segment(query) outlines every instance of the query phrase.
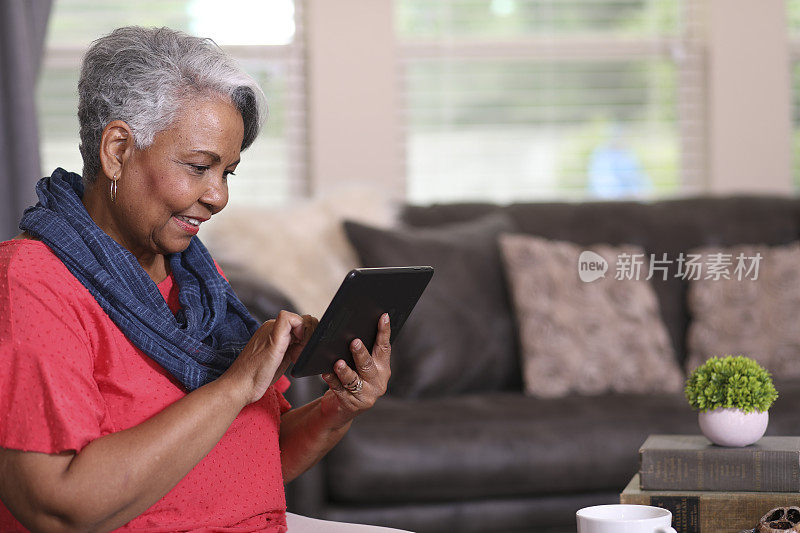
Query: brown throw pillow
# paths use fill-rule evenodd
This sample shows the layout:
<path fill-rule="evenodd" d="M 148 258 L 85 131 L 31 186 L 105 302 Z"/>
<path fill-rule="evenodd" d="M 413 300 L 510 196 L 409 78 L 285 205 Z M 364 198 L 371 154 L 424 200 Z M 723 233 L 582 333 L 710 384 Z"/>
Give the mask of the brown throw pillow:
<path fill-rule="evenodd" d="M 745 245 L 723 249 L 707 247 L 690 252 L 701 255 L 705 264 L 713 254 L 730 254 L 729 279 L 705 279 L 706 273 L 700 279 L 689 281 L 688 304 L 692 320 L 688 332 L 688 348 L 687 371 L 692 371 L 712 356 L 733 355 L 746 355 L 756 360 L 777 378 L 800 378 L 800 329 L 797 322 L 800 315 L 800 242 L 776 247 Z M 761 254 L 757 276 L 734 274 L 741 253 L 748 268 L 754 261 L 746 259 Z"/>
<path fill-rule="evenodd" d="M 608 392 L 646 393 L 651 392 L 676 392 L 682 388 L 683 378 L 664 324 L 661 319 L 655 294 L 646 277 L 646 264 L 639 280 L 615 280 L 615 266 L 619 254 L 643 254 L 639 247 L 599 245 L 583 248 L 571 243 L 554 241 L 527 235 L 501 235 L 500 242 L 518 323 L 526 394 L 544 398 L 555 398 L 571 394 L 596 395 Z M 589 249 L 607 260 L 609 268 L 604 277 L 588 282 L 581 281 L 577 271 L 580 252 Z"/>
<path fill-rule="evenodd" d="M 365 267 L 416 265 L 432 265 L 435 269 L 434 276 L 392 347 L 392 375 L 388 385 L 390 394 L 405 397 L 429 397 L 517 387 L 521 384 L 515 341 L 513 317 L 503 277 L 503 269 L 497 242 L 497 235 L 514 230 L 513 224 L 505 215 L 496 214 L 468 222 L 432 228 L 399 228 L 384 230 L 350 222 L 345 222 L 345 230 Z"/>

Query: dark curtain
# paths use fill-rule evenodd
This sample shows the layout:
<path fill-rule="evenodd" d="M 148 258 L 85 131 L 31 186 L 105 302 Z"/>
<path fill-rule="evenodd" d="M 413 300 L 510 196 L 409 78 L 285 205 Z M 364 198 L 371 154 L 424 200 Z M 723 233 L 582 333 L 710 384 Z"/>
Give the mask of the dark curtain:
<path fill-rule="evenodd" d="M 35 102 L 35 86 L 42 57 L 47 26 L 52 0 L 0 0 L 0 241 L 8 239 L 19 233 L 17 225 L 23 209 L 35 202 L 34 185 L 41 176 L 38 129 Z"/>

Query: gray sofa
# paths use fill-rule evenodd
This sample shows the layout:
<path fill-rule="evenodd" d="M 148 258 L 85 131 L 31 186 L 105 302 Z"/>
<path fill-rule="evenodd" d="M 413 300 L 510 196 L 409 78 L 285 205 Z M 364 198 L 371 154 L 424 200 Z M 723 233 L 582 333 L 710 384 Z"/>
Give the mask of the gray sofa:
<path fill-rule="evenodd" d="M 651 433 L 698 433 L 696 417 L 680 394 L 572 396 L 565 399 L 547 400 L 524 396 L 518 358 L 513 349 L 485 350 L 485 361 L 453 360 L 455 352 L 426 347 L 423 356 L 404 350 L 402 359 L 394 359 L 390 393 L 354 423 L 349 433 L 321 463 L 286 487 L 290 511 L 323 518 L 386 525 L 422 532 L 575 532 L 575 511 L 584 506 L 615 502 L 637 468 L 639 446 Z M 389 236 L 364 228 L 347 228 L 366 266 L 374 266 L 364 245 L 370 239 L 386 246 L 413 247 L 416 233 L 446 238 L 448 228 L 494 214 L 504 218 L 511 231 L 587 245 L 600 243 L 640 245 L 649 253 L 667 253 L 671 258 L 698 246 L 747 244 L 778 245 L 800 239 L 800 201 L 786 198 L 735 197 L 682 199 L 653 202 L 537 203 L 508 205 L 462 204 L 405 207 L 401 216 L 404 226 Z M 666 281 L 652 280 L 664 321 L 681 365 L 686 355 L 686 332 L 690 319 L 686 303 L 687 281 L 673 277 Z M 781 397 L 772 408 L 768 434 L 800 434 L 800 383 L 775 381 Z M 264 280 L 240 279 L 229 272 L 235 288 L 251 311 L 264 318 L 291 304 L 289 299 L 265 287 Z M 465 324 L 484 324 L 504 335 L 514 316 L 506 293 L 495 296 L 507 309 L 492 310 L 469 308 L 470 295 L 451 295 Z M 318 396 L 324 387 L 319 378 L 296 379 L 287 396 L 298 406 Z M 474 249 L 463 257 L 463 269 L 482 268 L 477 254 L 498 252 Z M 448 326 L 447 317 L 427 316 L 422 302 L 412 318 Z M 457 370 L 479 367 L 502 370 L 464 379 Z M 413 342 L 414 330 L 410 320 L 399 341 Z M 460 331 L 444 331 L 440 338 L 462 342 Z M 489 282 L 476 290 L 499 290 Z M 422 375 L 431 386 L 415 386 Z"/>

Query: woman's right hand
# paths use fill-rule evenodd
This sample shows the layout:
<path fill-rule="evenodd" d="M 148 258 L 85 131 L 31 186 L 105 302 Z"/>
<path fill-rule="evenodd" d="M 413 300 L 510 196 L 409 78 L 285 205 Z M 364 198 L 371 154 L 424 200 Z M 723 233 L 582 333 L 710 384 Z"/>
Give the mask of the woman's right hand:
<path fill-rule="evenodd" d="M 219 379 L 229 381 L 245 406 L 262 398 L 268 388 L 282 376 L 290 364 L 296 360 L 316 327 L 318 320 L 308 315 L 301 316 L 287 311 L 281 311 L 277 319 L 266 321 L 253 335 L 248 343 L 231 366 Z"/>

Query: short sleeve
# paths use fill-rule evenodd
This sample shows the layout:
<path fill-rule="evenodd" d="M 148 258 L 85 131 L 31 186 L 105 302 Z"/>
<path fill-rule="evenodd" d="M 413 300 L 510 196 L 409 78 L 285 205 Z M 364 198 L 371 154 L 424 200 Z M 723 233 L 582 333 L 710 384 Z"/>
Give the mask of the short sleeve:
<path fill-rule="evenodd" d="M 65 283 L 55 275 L 48 277 L 47 268 L 39 268 L 14 256 L 9 264 L 8 251 L 0 249 L 0 447 L 47 453 L 56 453 L 67 450 L 79 451 L 90 442 L 102 435 L 101 424 L 106 412 L 105 404 L 93 376 L 93 359 L 87 334 L 82 328 L 77 309 L 71 305 L 75 283 Z"/>

